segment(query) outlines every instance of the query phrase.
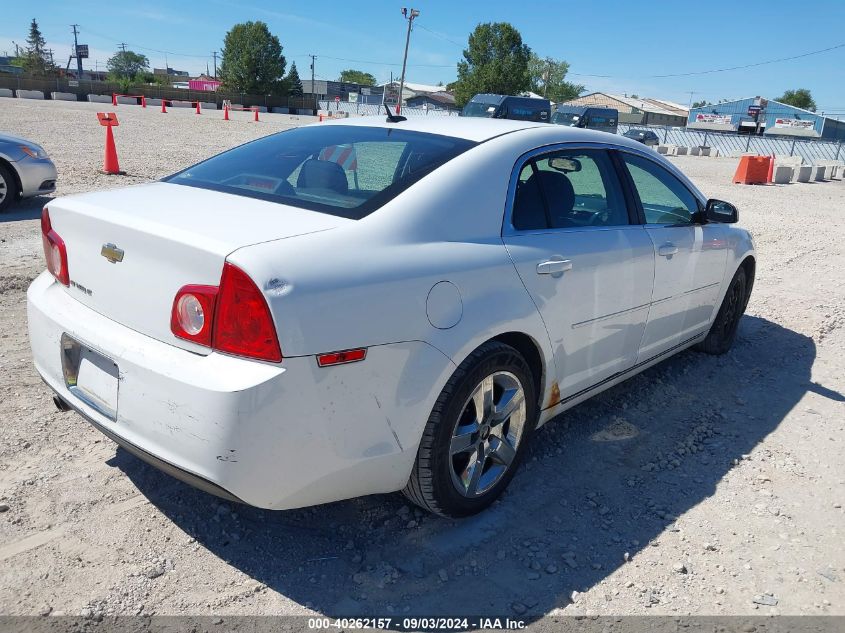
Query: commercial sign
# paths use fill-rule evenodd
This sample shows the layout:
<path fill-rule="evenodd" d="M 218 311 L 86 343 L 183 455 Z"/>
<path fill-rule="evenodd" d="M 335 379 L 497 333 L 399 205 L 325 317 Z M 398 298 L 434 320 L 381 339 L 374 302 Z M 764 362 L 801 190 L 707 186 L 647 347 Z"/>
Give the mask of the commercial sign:
<path fill-rule="evenodd" d="M 388 84 L 384 86 L 383 103 L 387 105 L 399 105 L 400 97 L 399 86 L 394 83 L 392 84 Z"/>
<path fill-rule="evenodd" d="M 357 103 L 358 101 L 358 96 L 359 96 L 357 92 L 349 92 L 348 95 L 348 102 L 351 103 Z"/>
<path fill-rule="evenodd" d="M 220 81 L 212 80 L 188 80 L 188 87 L 190 90 L 201 91 L 216 91 L 219 87 L 221 83 Z"/>
<path fill-rule="evenodd" d="M 752 117 L 757 117 L 762 109 L 763 109 L 761 106 L 757 105 L 750 105 L 748 108 L 748 115 Z"/>
<path fill-rule="evenodd" d="M 725 115 L 702 113 L 696 113 L 695 123 L 721 124 L 730 125 L 731 123 L 731 115 Z"/>
<path fill-rule="evenodd" d="M 76 46 L 76 56 L 81 59 L 89 58 L 89 49 L 88 45 L 80 44 Z"/>
<path fill-rule="evenodd" d="M 794 128 L 810 130 L 814 130 L 814 122 L 811 120 L 804 120 L 784 118 L 776 118 L 774 128 Z"/>

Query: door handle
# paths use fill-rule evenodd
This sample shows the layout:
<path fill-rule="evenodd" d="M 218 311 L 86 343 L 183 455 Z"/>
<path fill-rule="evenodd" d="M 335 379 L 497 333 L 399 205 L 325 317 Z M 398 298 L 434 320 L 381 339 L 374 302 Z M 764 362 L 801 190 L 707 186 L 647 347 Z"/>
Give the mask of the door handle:
<path fill-rule="evenodd" d="M 537 274 L 552 274 L 550 275 L 559 274 L 571 270 L 573 266 L 571 260 L 549 260 L 539 263 L 537 266 Z"/>
<path fill-rule="evenodd" d="M 658 248 L 658 254 L 661 256 L 668 257 L 678 253 L 679 248 L 670 242 L 662 245 Z"/>

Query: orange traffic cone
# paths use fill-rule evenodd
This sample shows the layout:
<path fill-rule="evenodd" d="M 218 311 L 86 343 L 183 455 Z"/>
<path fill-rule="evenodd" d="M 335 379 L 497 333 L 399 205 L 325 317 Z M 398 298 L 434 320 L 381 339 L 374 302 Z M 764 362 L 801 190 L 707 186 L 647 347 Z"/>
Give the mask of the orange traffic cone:
<path fill-rule="evenodd" d="M 256 107 L 254 110 L 254 121 L 257 122 L 259 121 L 259 111 Z"/>
<path fill-rule="evenodd" d="M 201 114 L 200 103 L 198 100 L 196 103 L 196 114 L 199 115 Z"/>
<path fill-rule="evenodd" d="M 774 170 L 775 156 L 773 152 L 769 159 L 768 171 L 767 176 L 767 183 L 773 183 L 773 174 Z"/>
<path fill-rule="evenodd" d="M 116 93 L 113 93 L 112 98 L 112 104 L 113 106 L 117 106 L 117 97 Z"/>
<path fill-rule="evenodd" d="M 226 121 L 230 120 L 229 115 L 229 109 L 227 106 L 223 108 L 224 112 L 224 120 Z"/>
<path fill-rule="evenodd" d="M 166 100 L 162 99 L 161 108 L 161 113 L 167 113 L 166 104 Z"/>
<path fill-rule="evenodd" d="M 122 175 L 126 172 L 121 171 L 119 165 L 113 133 L 111 125 L 106 128 L 106 141 L 103 168 L 103 172 L 107 174 L 118 175 Z"/>

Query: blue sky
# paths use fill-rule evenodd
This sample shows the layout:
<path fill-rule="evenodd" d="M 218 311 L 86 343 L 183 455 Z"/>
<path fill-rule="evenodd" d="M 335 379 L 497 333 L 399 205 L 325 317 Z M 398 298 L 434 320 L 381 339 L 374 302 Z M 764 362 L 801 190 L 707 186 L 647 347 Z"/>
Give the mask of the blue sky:
<path fill-rule="evenodd" d="M 569 61 L 571 79 L 593 90 L 659 97 L 683 103 L 700 99 L 717 100 L 759 95 L 775 98 L 788 88 L 806 87 L 812 91 L 820 110 L 845 114 L 845 46 L 812 56 L 734 71 L 659 78 L 653 75 L 694 73 L 787 57 L 845 44 L 845 1 L 808 5 L 790 0 L 769 0 L 763 3 L 630 1 L 533 2 L 524 0 L 472 2 L 416 0 L 413 6 L 421 10 L 410 42 L 408 81 L 431 84 L 455 80 L 455 67 L 471 30 L 481 21 L 508 21 L 521 31 L 524 41 L 539 54 Z M 226 30 L 239 21 L 264 20 L 281 40 L 289 63 L 294 60 L 303 78 L 310 74 L 308 53 L 317 54 L 316 77 L 335 80 L 342 68 L 354 67 L 373 73 L 381 82 L 400 72 L 405 29 L 399 2 L 266 2 L 254 0 L 245 3 L 223 0 L 55 1 L 7 2 L 0 23 L 0 51 L 14 52 L 13 41 L 24 44 L 30 19 L 36 17 L 57 58 L 66 63 L 72 40 L 70 23 L 80 23 L 80 43 L 90 44 L 92 68 L 97 60 L 101 69 L 120 41 L 149 57 L 153 66 L 164 67 L 165 53 L 171 67 L 199 72 L 212 65 L 210 52 L 221 49 Z"/>

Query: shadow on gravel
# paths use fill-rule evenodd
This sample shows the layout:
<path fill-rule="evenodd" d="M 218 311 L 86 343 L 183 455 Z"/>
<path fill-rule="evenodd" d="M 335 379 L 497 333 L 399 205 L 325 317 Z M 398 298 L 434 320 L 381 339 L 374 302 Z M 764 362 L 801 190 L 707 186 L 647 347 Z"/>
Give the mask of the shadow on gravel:
<path fill-rule="evenodd" d="M 53 198 L 51 195 L 44 195 L 20 200 L 17 204 L 13 205 L 9 210 L 0 214 L 0 223 L 39 219 L 44 206 L 48 204 Z"/>
<path fill-rule="evenodd" d="M 808 390 L 839 401 L 843 395 L 811 382 L 810 371 L 816 354 L 813 340 L 764 319 L 745 316 L 733 351 L 719 358 L 687 351 L 563 414 L 535 435 L 531 452 L 504 498 L 480 516 L 456 522 L 416 512 L 399 494 L 358 499 L 310 509 L 276 512 L 231 505 L 170 479 L 119 449 L 112 463 L 125 472 L 148 499 L 202 545 L 235 568 L 293 600 L 327 616 L 439 614 L 539 616 L 568 603 L 572 591 L 586 591 L 624 565 L 624 557 L 656 544 L 684 512 L 711 496 L 724 475 L 775 428 Z M 641 599 L 656 605 L 663 596 L 647 593 Z"/>

